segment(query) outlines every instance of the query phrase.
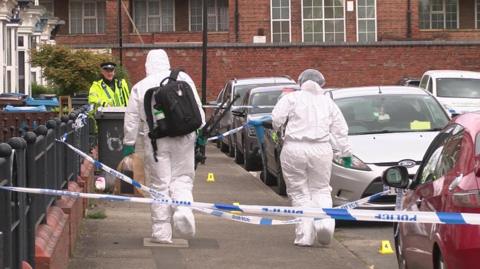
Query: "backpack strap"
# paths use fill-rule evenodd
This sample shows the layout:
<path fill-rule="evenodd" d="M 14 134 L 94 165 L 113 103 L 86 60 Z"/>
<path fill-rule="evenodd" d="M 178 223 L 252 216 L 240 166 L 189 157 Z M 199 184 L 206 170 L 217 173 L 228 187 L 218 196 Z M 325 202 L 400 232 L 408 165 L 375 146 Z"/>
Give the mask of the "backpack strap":
<path fill-rule="evenodd" d="M 180 72 L 183 72 L 183 69 L 179 69 L 181 68 L 177 69 L 173 69 L 170 74 L 170 78 L 176 81 Z"/>
<path fill-rule="evenodd" d="M 145 93 L 144 102 L 144 108 L 146 116 L 147 123 L 149 128 L 149 132 L 148 135 L 151 140 L 152 147 L 154 160 L 157 162 L 158 161 L 156 157 L 157 147 L 156 140 L 153 136 L 154 124 L 153 119 L 152 106 L 151 108 L 152 97 L 155 90 L 155 88 L 151 88 Z"/>

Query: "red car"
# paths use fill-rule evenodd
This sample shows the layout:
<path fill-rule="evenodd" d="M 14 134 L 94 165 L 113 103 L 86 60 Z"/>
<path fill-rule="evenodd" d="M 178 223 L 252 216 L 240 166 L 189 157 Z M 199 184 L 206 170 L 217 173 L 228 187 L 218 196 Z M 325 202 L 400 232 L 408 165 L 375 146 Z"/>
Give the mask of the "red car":
<path fill-rule="evenodd" d="M 427 211 L 473 213 L 480 213 L 480 111 L 461 115 L 455 118 L 442 130 L 432 142 L 426 153 L 414 179 L 409 179 L 406 168 L 398 166 L 387 169 L 383 175 L 383 182 L 389 186 L 406 190 L 400 205 L 401 210 L 414 211 Z M 476 225 L 460 224 L 456 225 L 448 224 L 397 223 L 393 226 L 398 263 L 400 268 L 412 268 L 416 269 L 429 268 L 439 269 L 444 268 L 455 269 L 480 268 L 480 226 Z"/>

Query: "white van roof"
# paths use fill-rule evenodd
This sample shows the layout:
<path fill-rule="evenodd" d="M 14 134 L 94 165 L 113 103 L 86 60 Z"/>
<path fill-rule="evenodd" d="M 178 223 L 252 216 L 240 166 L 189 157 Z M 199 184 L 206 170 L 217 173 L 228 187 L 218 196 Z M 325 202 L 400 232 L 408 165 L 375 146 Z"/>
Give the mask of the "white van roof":
<path fill-rule="evenodd" d="M 467 71 L 457 70 L 430 70 L 426 72 L 425 71 L 424 76 L 427 75 L 433 78 L 469 78 L 480 79 L 480 72 Z"/>

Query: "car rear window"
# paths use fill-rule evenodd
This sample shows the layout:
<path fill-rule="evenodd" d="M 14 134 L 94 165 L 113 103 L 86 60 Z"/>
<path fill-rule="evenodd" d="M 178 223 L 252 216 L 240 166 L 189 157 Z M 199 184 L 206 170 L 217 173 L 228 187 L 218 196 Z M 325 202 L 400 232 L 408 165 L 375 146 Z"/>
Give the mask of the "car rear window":
<path fill-rule="evenodd" d="M 436 81 L 437 95 L 438 97 L 461 98 L 480 98 L 480 79 L 462 78 L 437 78 Z"/>
<path fill-rule="evenodd" d="M 292 83 L 265 83 L 263 84 L 257 84 L 243 85 L 239 85 L 234 87 L 234 95 L 239 95 L 239 98 L 235 100 L 234 104 L 232 105 L 241 105 L 243 99 L 248 91 L 254 88 L 261 87 L 279 85 L 289 85 Z"/>

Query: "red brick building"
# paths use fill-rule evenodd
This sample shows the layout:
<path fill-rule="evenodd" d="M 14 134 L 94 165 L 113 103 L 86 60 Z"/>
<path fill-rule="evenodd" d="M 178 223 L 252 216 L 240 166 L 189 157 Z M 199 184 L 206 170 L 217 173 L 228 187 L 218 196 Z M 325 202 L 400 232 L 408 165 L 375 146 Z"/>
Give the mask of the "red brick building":
<path fill-rule="evenodd" d="M 480 0 L 261 0 L 257 1 L 237 0 L 209 0 L 207 13 L 209 34 L 208 65 L 208 95 L 212 98 L 230 77 L 241 77 L 285 74 L 295 77 L 305 68 L 317 68 L 325 73 L 328 85 L 333 87 L 395 83 L 403 76 L 419 77 L 427 69 L 455 69 L 480 70 Z M 122 54 L 123 64 L 129 72 L 132 84 L 144 77 L 144 59 L 149 49 L 163 48 L 168 51 L 173 66 L 183 66 L 200 86 L 201 78 L 202 0 L 122 0 Z M 85 48 L 112 48 L 117 57 L 119 52 L 118 0 L 39 0 L 53 14 L 66 22 L 56 37 L 57 44 L 62 44 Z"/>

